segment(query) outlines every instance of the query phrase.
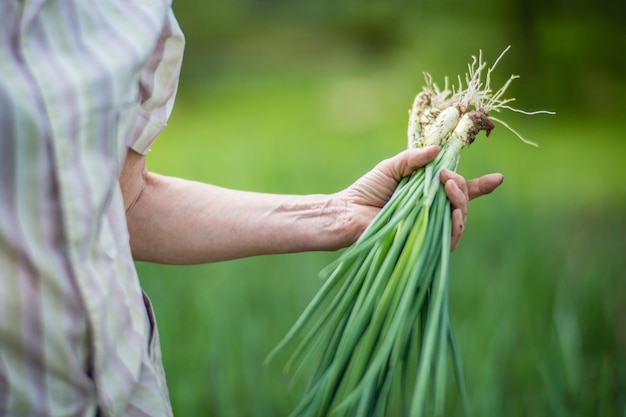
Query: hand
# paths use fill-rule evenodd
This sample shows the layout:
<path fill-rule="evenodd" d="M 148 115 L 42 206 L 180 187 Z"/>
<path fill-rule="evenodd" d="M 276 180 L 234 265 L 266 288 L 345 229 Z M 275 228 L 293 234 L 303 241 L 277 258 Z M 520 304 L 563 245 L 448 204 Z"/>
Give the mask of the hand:
<path fill-rule="evenodd" d="M 356 240 L 391 197 L 401 179 L 432 161 L 441 149 L 437 146 L 406 150 L 381 162 L 374 168 L 341 193 L 346 201 L 349 219 L 354 229 L 353 240 Z M 500 174 L 489 174 L 473 180 L 467 181 L 460 175 L 448 170 L 443 170 L 440 177 L 452 206 L 452 230 L 451 251 L 457 247 L 465 228 L 468 203 L 471 199 L 490 193 L 502 183 L 504 177 Z"/>
<path fill-rule="evenodd" d="M 440 175 L 440 179 L 444 186 L 452 207 L 452 226 L 451 251 L 455 250 L 463 234 L 467 217 L 467 210 L 469 201 L 477 197 L 488 194 L 495 190 L 502 183 L 504 179 L 503 175 L 498 173 L 488 174 L 472 180 L 467 181 L 460 175 L 452 171 L 446 169 L 441 171 Z"/>

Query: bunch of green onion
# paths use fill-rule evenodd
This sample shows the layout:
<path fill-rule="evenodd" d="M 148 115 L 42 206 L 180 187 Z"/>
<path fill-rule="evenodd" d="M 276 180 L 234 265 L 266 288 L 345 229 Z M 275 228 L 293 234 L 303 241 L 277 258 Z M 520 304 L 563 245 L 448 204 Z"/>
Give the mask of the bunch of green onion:
<path fill-rule="evenodd" d="M 395 415 L 422 417 L 427 410 L 439 416 L 444 412 L 447 370 L 446 351 L 450 350 L 454 372 L 466 414 L 469 410 L 460 357 L 455 342 L 448 309 L 448 288 L 451 239 L 451 208 L 438 174 L 444 168 L 456 171 L 462 149 L 471 144 L 480 130 L 490 131 L 494 126 L 487 112 L 504 108 L 517 111 L 507 105 L 512 99 L 501 99 L 513 76 L 496 93 L 490 90 L 490 76 L 498 61 L 487 70 L 481 55 L 469 64 L 464 85 L 459 78 L 458 91 L 449 91 L 447 79 L 445 88 L 441 91 L 426 73 L 426 87 L 418 94 L 410 111 L 408 135 L 410 147 L 439 145 L 441 150 L 436 159 L 401 181 L 392 197 L 359 239 L 321 273 L 326 279 L 322 287 L 284 338 L 270 354 L 268 360 L 289 344 L 296 343 L 286 367 L 289 371 L 297 364 L 300 370 L 313 367 L 307 388 L 291 416 L 384 416 L 395 403 Z M 486 81 L 481 81 L 481 74 L 486 70 Z"/>

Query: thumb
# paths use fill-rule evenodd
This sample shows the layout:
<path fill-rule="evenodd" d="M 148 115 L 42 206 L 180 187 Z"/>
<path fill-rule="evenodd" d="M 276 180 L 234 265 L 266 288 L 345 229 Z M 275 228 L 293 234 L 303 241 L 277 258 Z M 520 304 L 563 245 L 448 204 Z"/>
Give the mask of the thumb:
<path fill-rule="evenodd" d="M 398 154 L 379 163 L 378 168 L 380 170 L 385 174 L 397 181 L 411 174 L 415 171 L 434 159 L 440 150 L 439 146 L 434 145 L 422 148 L 408 149 L 399 153 Z"/>

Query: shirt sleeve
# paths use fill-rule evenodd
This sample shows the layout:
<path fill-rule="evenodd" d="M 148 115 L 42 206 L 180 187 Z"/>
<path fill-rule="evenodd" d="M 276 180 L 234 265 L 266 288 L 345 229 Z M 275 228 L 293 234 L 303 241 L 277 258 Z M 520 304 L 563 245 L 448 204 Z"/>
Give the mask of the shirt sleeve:
<path fill-rule="evenodd" d="M 179 81 L 185 41 L 184 36 L 171 8 L 153 52 L 142 68 L 139 75 L 139 107 L 136 111 L 136 115 L 126 136 L 126 143 L 128 147 L 141 154 L 146 154 L 157 136 L 166 125 L 172 110 Z"/>

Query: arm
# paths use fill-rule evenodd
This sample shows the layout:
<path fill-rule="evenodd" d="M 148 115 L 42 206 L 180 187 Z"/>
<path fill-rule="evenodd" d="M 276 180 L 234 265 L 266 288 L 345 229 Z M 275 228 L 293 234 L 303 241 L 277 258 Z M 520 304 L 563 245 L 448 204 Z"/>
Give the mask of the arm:
<path fill-rule="evenodd" d="M 337 249 L 353 243 L 390 197 L 400 179 L 433 159 L 439 148 L 406 151 L 382 162 L 347 189 L 334 194 L 298 196 L 255 193 L 227 189 L 207 184 L 149 173 L 145 166 L 145 157 L 130 150 L 120 178 L 126 209 L 132 253 L 136 260 L 175 264 L 191 264 L 217 261 L 264 254 Z M 446 184 L 452 204 L 461 213 L 454 218 L 453 231 L 453 242 L 457 242 L 460 237 L 470 191 L 478 188 L 467 184 L 458 174 L 451 174 Z M 493 190 L 501 181 L 487 181 L 481 176 L 482 185 L 477 192 L 484 194 Z"/>
<path fill-rule="evenodd" d="M 145 157 L 130 150 L 120 180 L 123 192 L 133 255 L 136 260 L 175 264 L 191 264 L 218 261 L 264 254 L 330 249 L 335 249 L 345 245 L 350 239 L 350 221 L 345 215 L 345 203 L 332 195 L 320 195 L 300 196 L 265 194 L 232 190 L 198 182 L 163 176 L 148 172 L 145 167 Z"/>

